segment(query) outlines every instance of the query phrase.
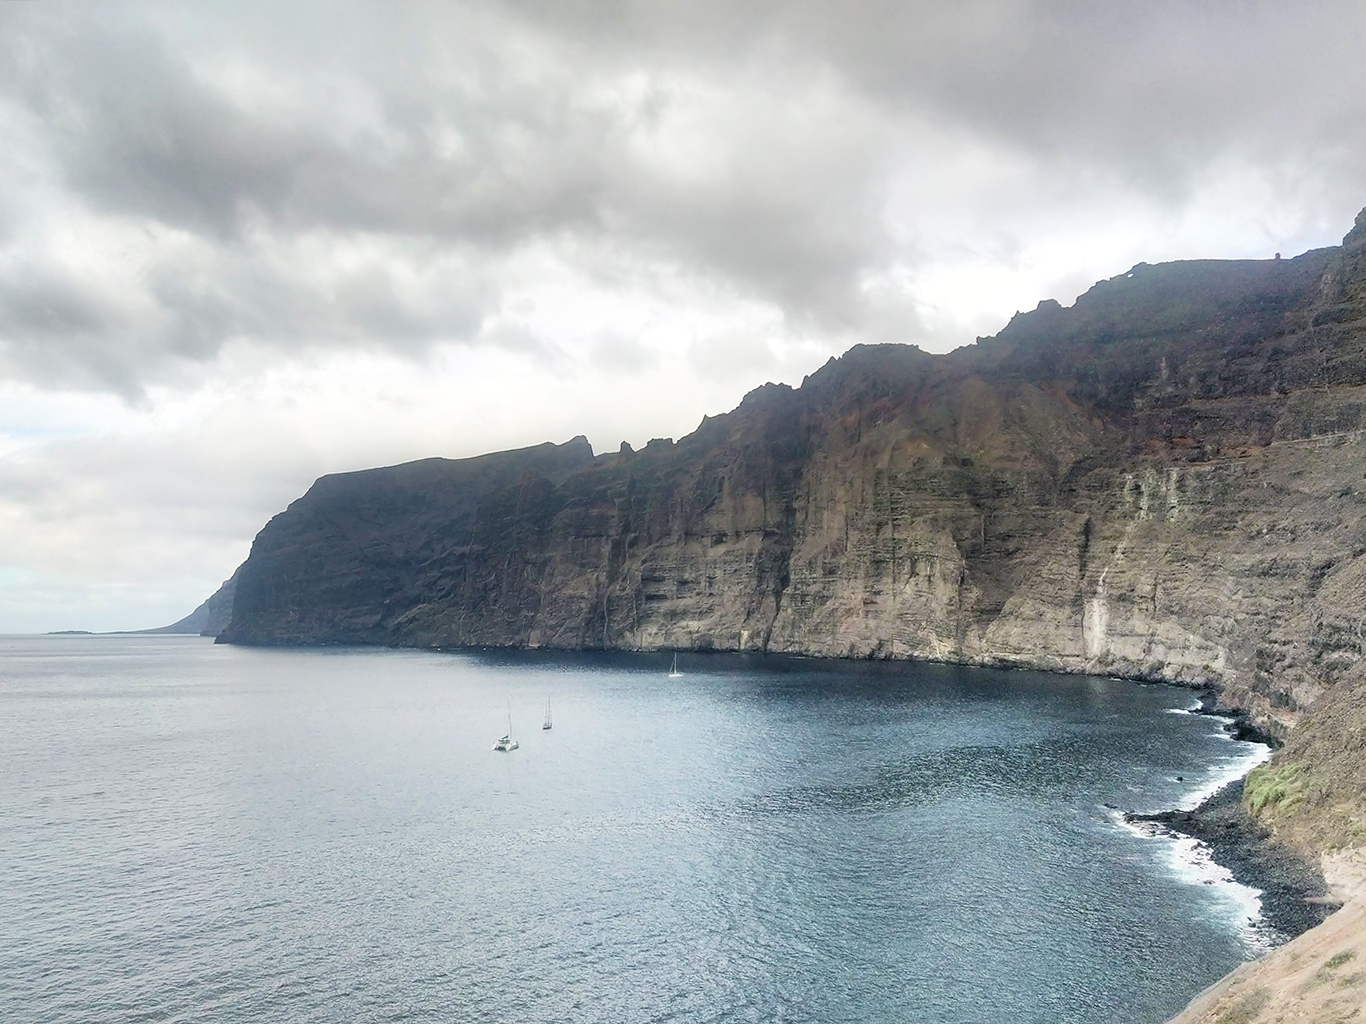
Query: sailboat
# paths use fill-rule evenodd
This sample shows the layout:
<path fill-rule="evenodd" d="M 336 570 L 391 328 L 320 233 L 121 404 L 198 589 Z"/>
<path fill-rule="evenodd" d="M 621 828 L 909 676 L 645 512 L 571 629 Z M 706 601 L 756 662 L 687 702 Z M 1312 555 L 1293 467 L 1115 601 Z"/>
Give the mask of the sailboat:
<path fill-rule="evenodd" d="M 511 726 L 510 703 L 509 701 L 508 714 L 508 732 L 494 743 L 492 749 L 495 751 L 511 751 L 519 748 L 519 742 L 511 738 Z"/>
<path fill-rule="evenodd" d="M 678 663 L 677 654 L 675 653 L 672 666 L 668 674 L 668 679 L 681 678 L 683 674 L 678 667 Z"/>
<path fill-rule="evenodd" d="M 544 720 L 541 727 L 543 731 L 552 729 L 551 709 L 550 700 L 548 697 L 547 699 Z"/>

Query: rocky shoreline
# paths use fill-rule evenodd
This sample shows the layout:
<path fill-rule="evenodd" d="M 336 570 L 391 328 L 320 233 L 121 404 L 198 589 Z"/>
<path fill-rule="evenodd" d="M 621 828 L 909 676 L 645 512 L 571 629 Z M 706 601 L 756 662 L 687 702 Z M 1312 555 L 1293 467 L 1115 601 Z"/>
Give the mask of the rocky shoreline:
<path fill-rule="evenodd" d="M 1265 744 L 1273 750 L 1280 748 L 1284 744 L 1279 736 L 1259 726 L 1245 709 L 1224 704 L 1218 690 L 1206 688 L 1200 694 L 1198 707 L 1192 709 L 1193 714 L 1222 719 L 1227 733 L 1232 740 Z"/>
<path fill-rule="evenodd" d="M 1244 781 L 1240 779 L 1223 787 L 1193 810 L 1172 810 L 1147 814 L 1131 813 L 1124 816 L 1130 823 L 1149 823 L 1201 841 L 1210 849 L 1214 862 L 1227 869 L 1238 883 L 1261 890 L 1262 918 L 1281 941 L 1292 939 L 1319 925 L 1341 905 L 1330 896 L 1330 889 L 1318 864 L 1276 839 L 1270 830 L 1251 816 L 1242 801 Z"/>

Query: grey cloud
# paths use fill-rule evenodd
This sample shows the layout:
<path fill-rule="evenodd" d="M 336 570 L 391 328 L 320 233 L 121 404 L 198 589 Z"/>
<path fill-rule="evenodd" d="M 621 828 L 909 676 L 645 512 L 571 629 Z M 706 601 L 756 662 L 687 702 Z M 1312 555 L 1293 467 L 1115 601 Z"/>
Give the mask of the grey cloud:
<path fill-rule="evenodd" d="M 112 390 L 136 399 L 149 381 L 214 357 L 227 341 L 246 340 L 267 348 L 380 347 L 417 354 L 433 341 L 474 342 L 489 311 L 497 306 L 500 293 L 475 262 L 444 251 L 435 257 L 420 243 L 392 244 L 342 266 L 308 264 L 284 241 L 267 238 L 164 254 L 141 269 L 136 293 L 120 304 L 109 286 L 102 289 L 59 261 L 0 264 L 0 370 L 45 384 Z"/>
<path fill-rule="evenodd" d="M 500 320 L 487 321 L 479 335 L 479 341 L 507 351 L 542 356 L 553 360 L 563 355 L 533 332 L 518 324 Z"/>
<path fill-rule="evenodd" d="M 56 268 L 21 267 L 11 273 L 0 273 L 0 330 L 10 336 L 20 335 L 46 339 L 86 333 L 101 333 L 117 329 L 119 317 L 100 296 L 93 294 L 83 281 Z"/>
<path fill-rule="evenodd" d="M 434 54 L 415 37 L 387 73 L 328 91 L 317 82 L 339 74 L 359 78 L 359 67 L 341 70 L 284 64 L 251 68 L 299 97 L 238 96 L 202 70 L 151 24 L 37 18 L 27 27 L 43 41 L 43 60 L 11 63 L 11 88 L 52 125 L 52 144 L 67 182 L 79 195 L 108 210 L 152 217 L 169 224 L 232 238 L 257 214 L 298 230 L 319 227 L 479 240 L 497 244 L 593 219 L 593 191 L 611 123 L 572 102 L 571 82 L 542 82 L 536 89 L 509 79 L 511 70 L 486 57 L 455 82 L 443 80 Z M 355 126 L 348 119 L 347 100 L 373 106 L 374 123 Z M 223 53 L 202 55 L 205 65 Z M 251 50 L 230 56 L 258 58 Z"/>
<path fill-rule="evenodd" d="M 741 5 L 704 0 L 584 0 L 568 3 L 513 2 L 517 8 L 564 31 L 630 53 L 674 53 L 674 60 L 735 62 L 767 49 L 781 51 L 796 70 L 833 69 L 857 92 L 895 109 L 924 111 L 948 124 L 982 132 L 1049 161 L 1082 154 L 1125 176 L 1150 168 L 1166 174 L 1228 148 L 1288 154 L 1308 142 L 1326 150 L 1359 146 L 1366 111 L 1366 65 L 1359 60 L 1359 41 L 1366 26 L 1366 9 L 1354 0 L 1318 0 L 1290 5 L 1271 0 L 1171 0 L 1133 5 L 1082 0 L 970 0 L 949 4 L 926 0 L 855 0 L 835 5 L 816 0 L 769 0 Z"/>
<path fill-rule="evenodd" d="M 705 138 L 738 172 L 698 186 L 675 182 L 631 156 L 632 137 L 668 103 L 667 90 L 653 89 L 634 104 L 594 92 L 595 54 L 547 36 L 539 25 L 520 29 L 550 54 L 540 65 L 500 49 L 498 38 L 431 46 L 415 34 L 396 50 L 380 48 L 394 68 L 358 78 L 374 122 L 358 128 L 313 102 L 269 103 L 234 93 L 207 70 L 213 50 L 196 65 L 155 18 L 131 24 L 114 17 L 60 18 L 41 13 L 15 22 L 40 57 L 21 61 L 12 54 L 4 81 L 10 93 L 51 126 L 47 139 L 55 165 L 74 199 L 109 214 L 150 219 L 228 249 L 248 243 L 253 225 L 265 221 L 273 232 L 363 233 L 463 247 L 486 264 L 535 241 L 603 247 L 621 257 L 663 260 L 779 303 L 796 315 L 817 311 L 841 321 L 857 311 L 851 283 L 885 243 L 868 194 L 865 156 L 841 142 L 825 151 L 818 139 L 799 141 L 790 164 L 777 169 L 747 150 L 747 140 L 714 133 Z M 308 299 L 280 294 L 294 284 L 226 279 L 189 288 L 174 268 L 153 274 L 152 293 L 178 325 L 172 351 L 192 357 L 209 356 L 233 330 L 255 330 L 252 319 L 273 323 L 280 334 L 337 333 L 333 324 L 300 318 Z M 406 334 L 473 334 L 479 314 L 429 326 L 382 303 L 383 328 L 408 320 Z M 280 65 L 259 70 L 307 92 L 311 75 L 326 78 L 337 70 Z M 359 334 L 375 307 L 342 305 L 333 320 L 352 314 Z M 454 38 L 460 24 L 426 9 Z M 443 61 L 469 62 L 451 76 Z M 623 68 L 606 68 L 608 87 Z"/>
<path fill-rule="evenodd" d="M 637 338 L 619 334 L 610 334 L 597 340 L 593 349 L 593 361 L 596 366 L 609 371 L 619 370 L 636 371 L 657 365 L 658 361 L 656 355 Z"/>
<path fill-rule="evenodd" d="M 0 265 L 0 371 L 46 384 L 68 384 L 113 390 L 133 397 L 140 390 L 129 365 L 136 361 L 144 345 L 138 338 L 129 336 L 127 319 L 111 300 L 65 266 Z"/>
<path fill-rule="evenodd" d="M 496 293 L 480 284 L 478 272 L 462 261 L 446 261 L 451 272 L 419 289 L 420 295 L 406 295 L 394 263 L 422 263 L 422 247 L 387 249 L 381 256 L 324 276 L 310 275 L 307 267 L 280 266 L 288 261 L 288 253 L 268 254 L 250 247 L 215 253 L 206 266 L 159 265 L 149 277 L 149 288 L 170 316 L 166 329 L 176 354 L 195 359 L 210 356 L 224 337 L 268 342 L 282 334 L 301 345 L 369 341 L 401 348 L 440 338 L 463 340 L 476 334 L 484 318 L 484 308 L 495 300 Z"/>
<path fill-rule="evenodd" d="M 380 344 L 414 352 L 434 340 L 497 341 L 485 322 L 500 309 L 504 261 L 537 244 L 604 282 L 644 267 L 668 268 L 719 293 L 778 306 L 794 332 L 914 340 L 924 332 L 910 297 L 866 283 L 894 266 L 912 270 L 926 256 L 888 224 L 887 204 L 895 175 L 938 156 L 915 132 L 970 135 L 993 154 L 1032 161 L 1037 203 L 1066 211 L 1069 192 L 1100 179 L 1179 209 L 1219 159 L 1254 161 L 1314 218 L 1328 205 L 1359 207 L 1366 142 L 1366 71 L 1354 48 L 1366 16 L 1356 3 L 1222 4 L 1184 0 L 1130 5 L 1014 0 L 719 3 L 715 0 L 580 0 L 570 3 L 234 6 L 6 5 L 0 16 L 0 111 L 23 121 L 52 170 L 55 198 L 4 191 L 10 223 L 0 254 L 0 349 L 12 373 L 91 379 L 128 390 L 172 361 L 211 359 L 234 336 L 271 340 L 275 345 Z M 25 231 L 26 204 L 58 221 L 66 213 L 152 223 L 195 242 L 154 252 L 136 284 L 154 311 L 132 324 L 69 264 L 41 247 L 42 224 Z M 379 255 L 321 281 L 288 262 L 310 237 L 374 246 Z M 383 262 L 392 257 L 444 267 L 448 286 L 406 287 Z"/>
<path fill-rule="evenodd" d="M 698 191 L 682 191 L 649 181 L 631 196 L 635 230 L 640 232 L 642 249 L 683 259 L 686 264 L 707 269 L 775 301 L 792 317 L 813 316 L 825 326 L 859 320 L 858 276 L 862 269 L 881 266 L 891 253 L 891 247 L 875 201 L 880 191 L 868 173 L 877 156 L 856 145 L 841 146 L 837 159 L 815 159 L 822 154 L 809 154 L 804 166 L 775 167 L 757 159 L 758 167 L 739 168 L 732 179 Z"/>

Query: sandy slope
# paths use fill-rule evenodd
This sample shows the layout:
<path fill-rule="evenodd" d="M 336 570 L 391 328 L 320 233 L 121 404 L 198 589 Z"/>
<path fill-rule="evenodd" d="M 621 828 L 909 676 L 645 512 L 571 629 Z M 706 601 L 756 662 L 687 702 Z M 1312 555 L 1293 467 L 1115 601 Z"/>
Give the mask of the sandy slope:
<path fill-rule="evenodd" d="M 1348 853 L 1325 855 L 1323 868 L 1336 894 L 1348 902 L 1322 924 L 1256 962 L 1244 965 L 1202 993 L 1170 1024 L 1298 1024 L 1366 1021 L 1366 850 L 1359 849 Z"/>

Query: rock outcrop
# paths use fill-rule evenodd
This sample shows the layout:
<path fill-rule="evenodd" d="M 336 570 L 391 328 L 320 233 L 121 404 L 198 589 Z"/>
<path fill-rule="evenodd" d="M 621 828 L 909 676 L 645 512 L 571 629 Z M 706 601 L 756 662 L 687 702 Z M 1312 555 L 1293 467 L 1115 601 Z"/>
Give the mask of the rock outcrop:
<path fill-rule="evenodd" d="M 942 357 L 902 345 L 859 346 L 792 387 L 766 384 L 686 437 L 595 457 L 585 439 L 457 461 L 439 459 L 323 478 L 262 530 L 240 572 L 226 642 L 265 644 L 517 645 L 561 647 L 758 649 L 844 657 L 921 658 L 1090 672 L 1214 685 L 1269 730 L 1281 733 L 1362 656 L 1366 567 L 1366 215 L 1342 244 L 1285 260 L 1145 264 L 1095 286 L 1068 309 L 1047 300 L 996 335 Z"/>

